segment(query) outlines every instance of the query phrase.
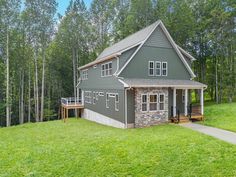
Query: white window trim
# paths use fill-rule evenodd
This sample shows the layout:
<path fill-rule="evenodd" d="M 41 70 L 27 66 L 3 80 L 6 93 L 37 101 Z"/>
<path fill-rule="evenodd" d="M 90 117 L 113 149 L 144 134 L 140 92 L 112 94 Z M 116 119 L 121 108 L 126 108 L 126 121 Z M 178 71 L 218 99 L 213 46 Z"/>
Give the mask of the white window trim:
<path fill-rule="evenodd" d="M 92 102 L 91 97 L 91 93 L 93 92 L 89 91 L 85 91 L 85 103 L 91 104 Z"/>
<path fill-rule="evenodd" d="M 115 96 L 115 111 L 119 111 L 119 95 L 118 92 Z M 116 98 L 118 98 L 118 102 L 117 99 Z"/>
<path fill-rule="evenodd" d="M 149 108 L 148 110 L 148 94 L 142 94 L 141 95 L 141 112 L 145 113 L 148 112 Z M 147 107 L 146 105 L 146 111 L 143 111 L 142 107 L 143 103 L 143 99 L 142 99 L 144 95 L 146 96 L 146 103 Z"/>
<path fill-rule="evenodd" d="M 109 93 L 106 93 L 106 108 L 109 108 L 109 100 L 110 102 L 109 97 Z"/>
<path fill-rule="evenodd" d="M 99 96 L 104 96 L 104 92 L 99 92 Z"/>
<path fill-rule="evenodd" d="M 160 76 L 162 75 L 162 63 L 159 61 L 155 61 L 155 76 Z M 157 63 L 161 64 L 160 65 L 160 73 L 161 74 L 157 75 L 156 69 L 157 71 Z"/>
<path fill-rule="evenodd" d="M 96 104 L 96 92 L 93 92 L 93 104 Z"/>
<path fill-rule="evenodd" d="M 87 80 L 88 78 L 88 69 L 83 70 L 81 71 L 82 75 L 81 79 L 83 80 Z"/>
<path fill-rule="evenodd" d="M 112 61 L 105 63 L 101 65 L 101 77 L 108 77 L 112 76 L 113 66 L 112 65 Z M 102 71 L 102 66 L 104 66 L 104 75 L 102 75 L 103 69 Z M 106 75 L 106 70 L 108 70 L 108 75 Z M 109 64 L 111 63 L 111 68 L 109 68 Z M 111 74 L 109 74 L 109 70 L 111 69 Z M 106 65 L 108 65 L 108 69 L 106 69 Z"/>
<path fill-rule="evenodd" d="M 158 111 L 158 94 L 153 94 L 155 93 L 151 94 L 148 94 L 149 102 L 148 100 L 149 108 L 149 112 L 154 112 Z M 157 97 L 157 98 L 156 102 L 150 102 L 150 96 L 152 95 L 156 95 Z M 152 103 L 156 103 L 156 110 L 150 110 L 150 104 Z"/>
<path fill-rule="evenodd" d="M 165 111 L 165 94 L 164 93 L 160 93 L 159 96 L 158 101 L 159 99 L 159 109 L 157 110 L 161 111 Z M 160 109 L 160 104 L 163 103 L 163 110 Z M 161 102 L 160 96 L 163 95 L 163 102 Z"/>
<path fill-rule="evenodd" d="M 109 93 L 109 97 L 110 97 L 114 98 L 116 95 L 116 93 Z"/>
<path fill-rule="evenodd" d="M 151 76 L 155 76 L 155 62 L 153 61 L 149 61 L 148 64 L 148 75 Z M 151 70 L 150 66 L 150 63 L 154 64 L 153 65 L 153 69 L 152 67 L 153 71 L 153 75 L 150 74 L 150 68 Z"/>
<path fill-rule="evenodd" d="M 161 67 L 161 75 L 164 76 L 168 76 L 168 62 L 162 62 Z M 163 68 L 163 64 L 166 64 L 166 75 L 163 75 L 163 70 L 164 72 Z"/>

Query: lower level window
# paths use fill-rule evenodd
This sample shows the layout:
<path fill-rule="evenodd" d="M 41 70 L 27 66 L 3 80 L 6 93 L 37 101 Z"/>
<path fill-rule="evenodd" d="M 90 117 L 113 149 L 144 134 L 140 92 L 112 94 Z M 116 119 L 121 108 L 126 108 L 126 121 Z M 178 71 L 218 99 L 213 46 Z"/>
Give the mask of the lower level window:
<path fill-rule="evenodd" d="M 159 97 L 159 110 L 164 110 L 164 94 L 160 94 Z"/>
<path fill-rule="evenodd" d="M 115 97 L 115 110 L 118 111 L 119 111 L 119 94 L 116 94 Z"/>
<path fill-rule="evenodd" d="M 106 108 L 109 108 L 109 93 L 106 93 Z"/>
<path fill-rule="evenodd" d="M 149 107 L 150 111 L 156 111 L 157 109 L 157 95 L 155 94 L 150 94 L 149 97 Z"/>
<path fill-rule="evenodd" d="M 141 107 L 143 108 L 141 108 L 143 112 L 147 111 L 147 95 L 145 94 L 146 95 L 142 95 L 142 106 Z"/>

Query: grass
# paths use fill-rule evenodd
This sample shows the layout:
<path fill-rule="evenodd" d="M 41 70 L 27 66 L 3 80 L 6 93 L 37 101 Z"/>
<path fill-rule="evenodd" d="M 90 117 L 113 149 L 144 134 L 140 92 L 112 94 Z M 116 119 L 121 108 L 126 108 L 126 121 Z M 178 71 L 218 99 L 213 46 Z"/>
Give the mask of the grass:
<path fill-rule="evenodd" d="M 236 103 L 224 103 L 222 104 L 209 104 L 205 106 L 205 121 L 203 124 L 207 125 L 224 129 L 236 132 Z"/>
<path fill-rule="evenodd" d="M 123 130 L 109 127 L 90 122 L 82 119 L 77 120 L 71 119 L 65 124 L 60 121 L 54 121 L 42 123 L 28 124 L 7 128 L 0 129 L 0 176 L 81 176 L 182 176 L 236 176 L 236 146 L 190 130 L 176 125 L 161 125 L 148 128 Z"/>

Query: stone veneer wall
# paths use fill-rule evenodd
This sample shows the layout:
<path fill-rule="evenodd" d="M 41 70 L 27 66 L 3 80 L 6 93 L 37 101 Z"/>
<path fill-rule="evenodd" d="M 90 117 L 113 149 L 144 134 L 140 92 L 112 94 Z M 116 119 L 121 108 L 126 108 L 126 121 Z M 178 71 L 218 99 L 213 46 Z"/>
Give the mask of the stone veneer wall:
<path fill-rule="evenodd" d="M 136 88 L 135 91 L 135 127 L 144 127 L 152 125 L 160 124 L 161 123 L 168 122 L 168 88 Z M 142 112 L 141 109 L 141 95 L 144 94 L 159 94 L 161 93 L 165 95 L 164 110 L 160 110 L 149 112 L 149 110 L 146 112 Z M 159 103 L 157 103 L 158 109 L 159 109 Z M 147 98 L 149 103 L 149 95 Z M 158 96 L 158 100 L 159 102 L 159 98 Z"/>

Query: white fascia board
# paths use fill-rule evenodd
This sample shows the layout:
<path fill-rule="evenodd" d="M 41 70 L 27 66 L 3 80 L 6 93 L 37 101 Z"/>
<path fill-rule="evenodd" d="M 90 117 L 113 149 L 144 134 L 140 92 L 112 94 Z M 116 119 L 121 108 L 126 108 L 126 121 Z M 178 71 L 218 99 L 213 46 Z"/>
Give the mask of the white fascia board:
<path fill-rule="evenodd" d="M 196 77 L 192 70 L 188 64 L 179 50 L 177 46 L 173 40 L 169 33 L 162 22 L 160 22 L 160 26 L 166 35 L 173 47 L 177 53 L 178 55 L 181 59 L 183 63 L 189 72 L 191 76 L 192 77 L 194 77 L 192 78 Z"/>
<path fill-rule="evenodd" d="M 129 59 L 120 70 L 117 74 L 118 77 L 120 74 L 126 67 L 134 57 L 143 45 L 151 35 L 161 22 L 160 20 L 155 27 L 153 29 L 148 35 L 145 40 L 141 42 L 139 46 Z"/>
<path fill-rule="evenodd" d="M 155 88 L 153 87 L 158 88 L 167 88 L 169 87 L 179 89 L 198 89 L 207 88 L 207 86 L 203 85 L 205 86 L 200 86 L 184 85 L 176 85 L 178 86 L 174 85 L 132 85 L 129 87 L 140 88 Z"/>
<path fill-rule="evenodd" d="M 117 80 L 123 84 L 125 88 L 128 88 L 130 86 L 122 80 L 120 79 Z"/>
<path fill-rule="evenodd" d="M 177 45 L 178 49 L 188 57 L 193 61 L 196 61 L 196 59 L 186 51 L 184 49 Z"/>

